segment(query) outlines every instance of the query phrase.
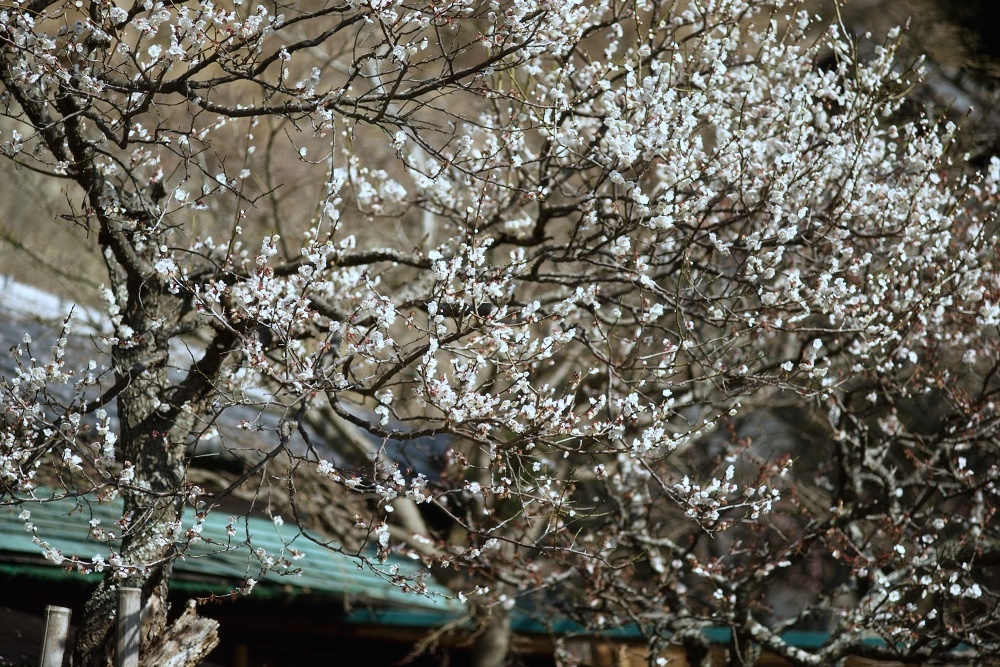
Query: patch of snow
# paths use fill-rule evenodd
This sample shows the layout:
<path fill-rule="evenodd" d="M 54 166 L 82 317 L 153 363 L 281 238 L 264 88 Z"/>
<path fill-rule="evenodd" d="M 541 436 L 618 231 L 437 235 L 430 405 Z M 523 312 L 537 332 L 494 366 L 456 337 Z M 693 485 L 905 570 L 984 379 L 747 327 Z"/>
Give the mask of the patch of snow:
<path fill-rule="evenodd" d="M 83 333 L 108 333 L 105 326 L 101 327 L 102 317 L 98 311 L 80 306 L 71 301 L 32 286 L 20 282 L 10 276 L 0 274 L 0 313 L 4 313 L 16 319 L 26 321 L 35 321 L 54 324 L 63 321 L 72 309 L 74 315 L 75 331 Z"/>

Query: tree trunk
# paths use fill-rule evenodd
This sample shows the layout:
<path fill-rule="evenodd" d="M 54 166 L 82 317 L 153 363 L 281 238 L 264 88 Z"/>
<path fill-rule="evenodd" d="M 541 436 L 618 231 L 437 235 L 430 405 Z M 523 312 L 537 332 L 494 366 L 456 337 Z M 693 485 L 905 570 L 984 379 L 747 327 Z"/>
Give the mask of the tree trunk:
<path fill-rule="evenodd" d="M 510 613 L 499 606 L 495 606 L 479 619 L 480 631 L 474 640 L 471 667 L 503 667 L 507 662 L 507 656 L 510 646 Z"/>
<path fill-rule="evenodd" d="M 73 662 L 74 667 L 105 667 L 113 662 L 116 597 L 118 585 L 141 588 L 143 611 L 141 637 L 143 647 L 165 631 L 168 611 L 167 595 L 172 545 L 165 537 L 172 532 L 168 527 L 180 518 L 183 508 L 183 484 L 186 468 L 184 419 L 179 419 L 179 407 L 167 398 L 170 388 L 166 367 L 168 338 L 160 333 L 168 294 L 130 280 L 109 258 L 109 273 L 117 287 L 123 322 L 135 332 L 132 346 L 117 345 L 112 349 L 117 382 L 125 385 L 117 398 L 122 465 L 132 469 L 134 478 L 119 485 L 124 503 L 121 557 L 126 567 L 141 566 L 138 570 L 127 570 L 127 577 L 118 578 L 116 568 L 111 568 L 87 604 L 74 651 Z"/>
<path fill-rule="evenodd" d="M 156 642 L 151 645 L 142 657 L 142 665 L 150 667 L 197 667 L 219 643 L 217 621 L 197 616 L 195 602 L 189 601 L 184 612 Z"/>

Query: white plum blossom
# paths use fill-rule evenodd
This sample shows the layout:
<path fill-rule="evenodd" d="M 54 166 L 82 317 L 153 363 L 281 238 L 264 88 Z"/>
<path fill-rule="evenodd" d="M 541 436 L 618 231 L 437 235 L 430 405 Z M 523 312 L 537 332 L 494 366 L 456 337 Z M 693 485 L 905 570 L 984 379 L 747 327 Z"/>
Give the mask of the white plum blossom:
<path fill-rule="evenodd" d="M 235 458 L 243 471 L 220 488 L 256 497 L 282 540 L 289 532 L 341 551 L 408 592 L 427 592 L 431 572 L 452 574 L 453 591 L 484 626 L 522 605 L 595 631 L 632 624 L 683 640 L 713 625 L 729 628 L 740 651 L 769 651 L 797 666 L 840 663 L 852 653 L 902 660 L 945 660 L 936 647 L 962 646 L 983 662 L 998 655 L 995 623 L 998 485 L 1000 272 L 995 241 L 1000 159 L 973 161 L 953 152 L 963 128 L 906 100 L 919 76 L 905 67 L 901 33 L 857 39 L 786 0 L 688 2 L 351 0 L 320 9 L 248 3 L 141 3 L 133 8 L 11 5 L 0 10 L 0 112 L 9 119 L 2 156 L 66 190 L 57 214 L 104 264 L 88 303 L 101 303 L 102 328 L 91 338 L 72 334 L 72 322 L 18 337 L 0 380 L 0 485 L 44 557 L 75 569 L 104 571 L 108 582 L 145 581 L 194 546 L 249 553 L 239 590 L 249 594 L 263 577 L 293 573 L 294 541 L 264 550 L 233 516 L 220 539 L 205 527 L 222 499 L 196 485 L 208 444 Z M 125 544 L 82 559 L 49 542 L 26 508 L 52 497 L 125 504 L 120 524 L 84 522 L 84 534 Z M 829 642 L 809 651 L 789 645 L 784 632 L 820 618 L 831 630 Z M 104 608 L 82 619 L 81 637 L 98 632 Z"/>

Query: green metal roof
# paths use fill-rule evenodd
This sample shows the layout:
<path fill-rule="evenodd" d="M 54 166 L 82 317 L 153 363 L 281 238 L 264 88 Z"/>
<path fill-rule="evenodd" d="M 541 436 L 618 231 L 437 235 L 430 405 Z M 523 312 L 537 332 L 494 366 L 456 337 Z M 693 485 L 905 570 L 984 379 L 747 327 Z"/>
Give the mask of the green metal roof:
<path fill-rule="evenodd" d="M 225 594 L 240 586 L 246 577 L 258 577 L 260 562 L 252 549 L 262 548 L 271 556 L 290 557 L 290 549 L 300 550 L 304 557 L 292 561 L 293 574 L 269 574 L 253 589 L 252 599 L 298 598 L 346 600 L 352 609 L 342 617 L 344 622 L 417 627 L 438 627 L 462 618 L 467 611 L 446 588 L 427 578 L 427 594 L 409 592 L 391 583 L 393 566 L 403 578 L 417 573 L 420 565 L 400 558 L 390 558 L 386 564 L 363 565 L 358 559 L 326 548 L 307 539 L 293 524 L 279 525 L 263 517 L 236 517 L 232 524 L 237 534 L 231 539 L 226 535 L 230 517 L 222 511 L 207 516 L 201 532 L 206 541 L 194 543 L 185 557 L 175 562 L 171 588 L 189 595 Z M 119 543 L 105 544 L 88 537 L 88 520 L 98 518 L 102 528 L 113 530 L 121 514 L 121 503 L 79 505 L 72 499 L 24 505 L 31 513 L 30 519 L 40 536 L 67 555 L 75 555 L 88 562 L 94 554 L 106 555 Z M 93 583 L 100 574 L 80 575 L 45 561 L 18 516 L 20 508 L 0 508 L 0 574 L 64 582 L 70 577 Z M 567 619 L 549 619 L 544 623 L 528 614 L 516 610 L 511 625 L 515 632 L 529 634 L 587 634 L 583 627 Z M 830 638 L 827 632 L 789 631 L 781 639 L 807 651 L 821 646 Z M 712 644 L 727 644 L 731 639 L 731 630 L 723 627 L 708 627 L 702 631 Z M 640 639 L 641 633 L 633 624 L 599 633 L 617 639 Z M 186 512 L 183 522 L 185 529 L 195 523 L 194 511 Z M 221 545 L 233 545 L 230 550 L 217 554 Z M 882 645 L 882 641 L 873 638 L 865 643 Z M 245 544 L 249 533 L 251 547 Z"/>
<path fill-rule="evenodd" d="M 253 598 L 295 597 L 336 598 L 352 605 L 438 613 L 446 618 L 460 615 L 464 608 L 447 589 L 428 578 L 424 594 L 391 583 L 403 581 L 420 571 L 420 564 L 393 556 L 385 564 L 367 563 L 309 540 L 293 523 L 278 525 L 266 517 L 231 517 L 222 511 L 210 512 L 202 524 L 201 540 L 194 541 L 174 565 L 172 587 L 194 595 L 225 594 L 241 586 L 248 577 L 261 580 L 252 593 Z M 98 553 L 106 559 L 120 547 L 120 541 L 100 542 L 89 536 L 91 518 L 100 520 L 98 527 L 116 532 L 123 508 L 120 501 L 105 505 L 66 499 L 25 505 L 0 509 L 0 572 L 40 578 L 77 576 L 82 583 L 96 580 L 99 574 L 84 575 L 66 572 L 66 567 L 46 562 L 18 514 L 26 508 L 39 536 L 67 557 L 76 556 L 87 563 Z M 258 548 L 277 561 L 288 560 L 287 565 L 262 577 Z M 188 509 L 183 516 L 184 530 L 196 523 L 195 511 Z M 233 538 L 227 535 L 230 524 L 235 531 Z"/>

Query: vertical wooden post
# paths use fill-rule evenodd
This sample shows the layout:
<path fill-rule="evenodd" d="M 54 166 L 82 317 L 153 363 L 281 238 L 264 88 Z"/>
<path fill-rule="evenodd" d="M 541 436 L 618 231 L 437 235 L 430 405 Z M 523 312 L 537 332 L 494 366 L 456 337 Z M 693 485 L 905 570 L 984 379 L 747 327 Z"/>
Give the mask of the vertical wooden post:
<path fill-rule="evenodd" d="M 46 607 L 46 623 L 44 635 L 40 667 L 62 667 L 65 648 L 71 614 L 71 609 L 50 605 Z"/>
<path fill-rule="evenodd" d="M 118 605 L 116 635 L 115 667 L 139 667 L 141 611 L 141 589 L 135 588 L 120 588 L 118 592 Z"/>

